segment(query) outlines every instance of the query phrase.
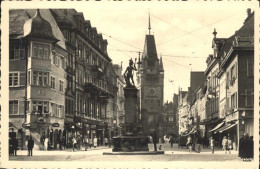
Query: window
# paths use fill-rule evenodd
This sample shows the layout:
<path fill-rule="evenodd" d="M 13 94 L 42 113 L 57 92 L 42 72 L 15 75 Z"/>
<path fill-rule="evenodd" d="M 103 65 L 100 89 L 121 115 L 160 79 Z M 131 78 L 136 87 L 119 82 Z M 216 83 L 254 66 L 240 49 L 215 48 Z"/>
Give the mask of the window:
<path fill-rule="evenodd" d="M 61 117 L 61 106 L 59 105 L 57 105 L 57 110 L 56 117 Z"/>
<path fill-rule="evenodd" d="M 55 89 L 55 77 L 51 76 L 51 88 L 54 89 Z"/>
<path fill-rule="evenodd" d="M 59 91 L 62 92 L 64 91 L 64 82 L 61 80 L 59 80 Z"/>
<path fill-rule="evenodd" d="M 245 92 L 245 97 L 246 95 L 245 102 L 246 106 L 248 107 L 252 107 L 254 102 L 254 93 L 253 89 L 246 89 Z"/>
<path fill-rule="evenodd" d="M 64 62 L 64 58 L 61 54 L 60 57 L 60 68 L 64 69 L 65 67 Z"/>
<path fill-rule="evenodd" d="M 18 100 L 12 100 L 10 101 L 9 102 L 9 113 L 10 115 L 13 114 L 11 115 L 18 114 Z"/>
<path fill-rule="evenodd" d="M 231 106 L 232 108 L 236 108 L 237 106 L 237 102 L 236 93 L 235 93 L 231 95 Z"/>
<path fill-rule="evenodd" d="M 32 83 L 33 85 L 46 86 L 48 85 L 48 76 L 49 78 L 48 74 L 50 73 L 45 72 L 33 71 L 33 81 Z"/>
<path fill-rule="evenodd" d="M 21 46 L 10 46 L 9 49 L 9 58 L 10 60 L 19 59 L 24 59 L 25 55 L 25 47 Z"/>
<path fill-rule="evenodd" d="M 249 59 L 248 61 L 247 59 L 247 76 L 253 76 L 254 74 L 254 64 L 253 59 Z"/>
<path fill-rule="evenodd" d="M 50 45 L 38 43 L 36 43 L 34 41 L 33 46 L 33 50 L 32 57 L 40 58 L 45 59 L 49 59 L 50 51 Z"/>
<path fill-rule="evenodd" d="M 9 86 L 18 86 L 19 84 L 19 73 L 9 73 Z"/>
<path fill-rule="evenodd" d="M 52 52 L 53 58 L 53 64 L 58 65 L 58 57 L 56 52 L 54 51 Z"/>
<path fill-rule="evenodd" d="M 56 116 L 57 109 L 56 104 L 52 103 L 51 104 L 51 114 L 54 116 Z"/>
<path fill-rule="evenodd" d="M 33 111 L 37 112 L 36 113 L 41 115 L 42 114 L 48 114 L 49 112 L 49 102 L 47 101 L 33 101 L 32 103 L 32 107 Z"/>
<path fill-rule="evenodd" d="M 169 120 L 170 122 L 173 121 L 173 117 L 169 117 Z"/>

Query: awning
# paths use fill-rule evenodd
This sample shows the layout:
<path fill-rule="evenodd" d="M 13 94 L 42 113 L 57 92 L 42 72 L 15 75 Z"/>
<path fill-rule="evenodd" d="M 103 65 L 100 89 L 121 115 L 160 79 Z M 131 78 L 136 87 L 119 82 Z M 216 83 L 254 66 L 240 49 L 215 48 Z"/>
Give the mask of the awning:
<path fill-rule="evenodd" d="M 220 131 L 223 131 L 230 126 L 232 125 L 230 124 L 228 124 L 218 129 L 214 132 L 215 134 Z"/>
<path fill-rule="evenodd" d="M 221 133 L 224 131 L 229 129 L 237 125 L 237 123 L 235 123 L 230 125 L 224 129 L 219 131 Z"/>
<path fill-rule="evenodd" d="M 209 131 L 207 132 L 211 132 L 216 130 L 220 128 L 224 123 L 225 122 L 222 122 L 220 123 L 212 129 Z"/>

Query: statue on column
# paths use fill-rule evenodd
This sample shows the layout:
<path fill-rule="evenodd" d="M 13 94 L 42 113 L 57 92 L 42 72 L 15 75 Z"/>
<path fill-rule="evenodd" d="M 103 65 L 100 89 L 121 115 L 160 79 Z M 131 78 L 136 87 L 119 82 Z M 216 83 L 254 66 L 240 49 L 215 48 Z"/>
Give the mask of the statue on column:
<path fill-rule="evenodd" d="M 132 57 L 129 61 L 129 66 L 127 67 L 125 72 L 124 75 L 125 80 L 127 88 L 128 87 L 133 87 L 135 86 L 133 78 L 133 71 L 137 71 L 136 66 L 135 67 L 136 61 L 136 57 L 135 59 L 135 63 L 133 62 Z M 130 80 L 131 78 L 132 83 L 131 85 Z"/>

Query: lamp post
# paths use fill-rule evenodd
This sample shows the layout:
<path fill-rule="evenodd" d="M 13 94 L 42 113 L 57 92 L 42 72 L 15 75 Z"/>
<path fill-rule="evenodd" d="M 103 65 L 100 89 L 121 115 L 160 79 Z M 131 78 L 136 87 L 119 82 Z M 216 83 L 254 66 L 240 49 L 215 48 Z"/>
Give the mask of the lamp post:
<path fill-rule="evenodd" d="M 116 128 L 117 130 L 117 126 L 116 123 L 117 125 L 117 120 L 115 119 L 113 120 L 114 128 L 114 133 L 117 137 L 117 131 Z"/>

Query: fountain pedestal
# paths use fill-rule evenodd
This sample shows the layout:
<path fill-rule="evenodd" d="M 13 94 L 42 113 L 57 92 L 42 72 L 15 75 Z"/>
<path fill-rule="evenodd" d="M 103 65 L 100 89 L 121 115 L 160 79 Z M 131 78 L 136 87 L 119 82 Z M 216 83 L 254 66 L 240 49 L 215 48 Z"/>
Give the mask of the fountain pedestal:
<path fill-rule="evenodd" d="M 142 151 L 149 151 L 148 144 L 149 141 L 147 136 L 142 136 L 140 127 L 138 127 L 138 108 L 137 95 L 138 89 L 135 88 L 137 87 L 132 86 L 130 87 L 126 87 L 124 88 L 125 102 L 124 106 L 125 110 L 125 121 L 126 133 L 125 135 L 113 137 L 113 152 L 123 152 Z"/>

